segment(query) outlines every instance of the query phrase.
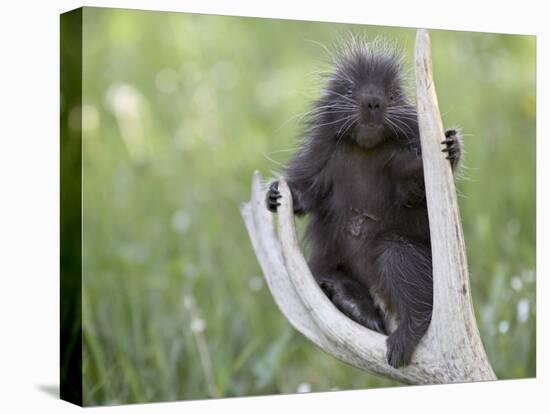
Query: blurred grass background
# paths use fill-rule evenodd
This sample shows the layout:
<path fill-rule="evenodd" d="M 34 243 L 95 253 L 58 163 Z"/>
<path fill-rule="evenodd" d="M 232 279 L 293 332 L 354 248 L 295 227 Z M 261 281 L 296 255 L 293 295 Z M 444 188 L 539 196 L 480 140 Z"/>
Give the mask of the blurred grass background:
<path fill-rule="evenodd" d="M 318 94 L 320 84 L 314 73 L 326 67 L 327 55 L 318 42 L 330 46 L 336 38 L 352 33 L 386 37 L 402 45 L 411 63 L 415 33 L 412 29 L 125 10 L 84 8 L 83 123 L 84 250 L 83 309 L 84 403 L 93 405 L 365 388 L 398 385 L 393 381 L 371 376 L 323 353 L 294 331 L 278 310 L 264 282 L 239 213 L 239 203 L 248 199 L 252 172 L 257 168 L 266 176 L 287 160 L 300 132 L 299 117 Z M 442 31 L 431 31 L 433 60 L 440 106 L 446 127 L 461 126 L 466 139 L 465 179 L 458 183 L 476 315 L 487 353 L 499 378 L 535 377 L 535 37 Z M 76 115 L 68 119 L 69 127 L 81 118 Z"/>

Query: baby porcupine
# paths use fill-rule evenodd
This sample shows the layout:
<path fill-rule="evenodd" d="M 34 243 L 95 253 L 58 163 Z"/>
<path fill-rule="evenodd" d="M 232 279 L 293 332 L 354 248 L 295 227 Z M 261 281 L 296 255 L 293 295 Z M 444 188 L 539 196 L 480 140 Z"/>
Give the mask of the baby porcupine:
<path fill-rule="evenodd" d="M 358 323 L 388 336 L 387 341 L 387 360 L 394 368 L 409 364 L 415 348 L 427 329 L 431 319 L 433 289 L 429 226 L 416 109 L 405 94 L 402 76 L 404 60 L 395 49 L 383 43 L 374 44 L 351 39 L 335 58 L 333 69 L 320 98 L 315 102 L 308 118 L 306 132 L 299 148 L 282 172 L 291 190 L 295 215 L 310 215 L 306 237 L 312 248 L 309 266 L 319 285 L 339 310 Z M 442 138 L 443 150 L 455 170 L 461 157 L 461 139 L 457 130 L 448 130 Z M 270 184 L 266 200 L 268 210 L 276 212 L 279 198 L 278 181 Z"/>

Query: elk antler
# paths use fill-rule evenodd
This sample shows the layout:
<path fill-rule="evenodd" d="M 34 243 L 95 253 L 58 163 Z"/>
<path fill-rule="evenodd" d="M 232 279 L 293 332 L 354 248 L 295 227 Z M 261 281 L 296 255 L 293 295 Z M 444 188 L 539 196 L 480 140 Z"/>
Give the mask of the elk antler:
<path fill-rule="evenodd" d="M 417 348 L 409 365 L 397 370 L 387 363 L 385 336 L 365 328 L 343 315 L 330 301 L 316 283 L 300 250 L 295 229 L 291 195 L 284 179 L 279 179 L 280 203 L 278 210 L 278 239 L 275 235 L 272 215 L 265 206 L 266 189 L 260 174 L 256 172 L 253 178 L 251 201 L 241 204 L 241 213 L 247 227 L 256 255 L 275 301 L 284 315 L 296 329 L 323 350 L 341 360 L 364 370 L 406 383 L 427 384 L 490 380 L 496 379 L 483 347 L 476 324 L 470 293 L 465 247 L 453 178 L 449 164 L 441 155 L 440 141 L 444 135 L 432 75 L 429 34 L 426 30 L 418 29 L 415 50 L 415 67 L 418 116 L 430 226 L 434 282 L 434 303 L 431 324 Z"/>

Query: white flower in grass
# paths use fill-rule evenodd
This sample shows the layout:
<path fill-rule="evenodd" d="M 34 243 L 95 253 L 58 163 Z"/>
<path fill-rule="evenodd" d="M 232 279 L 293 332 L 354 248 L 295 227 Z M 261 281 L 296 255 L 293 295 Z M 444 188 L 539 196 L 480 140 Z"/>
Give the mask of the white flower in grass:
<path fill-rule="evenodd" d="M 188 294 L 184 293 L 182 297 L 183 304 L 186 309 L 191 309 L 193 305 L 193 301 L 192 297 Z"/>
<path fill-rule="evenodd" d="M 135 118 L 139 116 L 138 112 L 140 104 L 142 100 L 142 95 L 133 85 L 125 83 L 113 83 L 108 88 L 106 94 L 106 99 L 108 107 L 112 110 L 117 117 L 130 118 Z"/>
<path fill-rule="evenodd" d="M 526 323 L 529 317 L 529 309 L 530 307 L 529 300 L 525 298 L 518 301 L 517 306 L 517 319 L 519 323 Z"/>
<path fill-rule="evenodd" d="M 299 393 L 306 393 L 311 392 L 311 385 L 308 383 L 300 383 L 297 389 L 298 394 Z"/>
<path fill-rule="evenodd" d="M 509 323 L 507 320 L 503 320 L 499 322 L 498 328 L 499 332 L 503 334 L 507 333 L 509 329 Z"/>
<path fill-rule="evenodd" d="M 250 278 L 248 282 L 248 286 L 253 292 L 257 292 L 261 290 L 263 286 L 263 280 L 262 278 L 258 276 L 253 276 L 255 277 Z"/>
<path fill-rule="evenodd" d="M 179 233 L 182 234 L 186 233 L 190 226 L 191 220 L 188 213 L 184 210 L 177 210 L 172 217 L 171 223 L 174 230 Z"/>
<path fill-rule="evenodd" d="M 202 332 L 205 330 L 206 326 L 206 325 L 205 321 L 199 318 L 196 318 L 191 321 L 190 329 L 191 327 L 192 332 Z"/>
<path fill-rule="evenodd" d="M 523 283 L 519 277 L 516 276 L 512 278 L 511 282 L 511 286 L 514 290 L 518 291 L 522 289 L 523 285 Z"/>

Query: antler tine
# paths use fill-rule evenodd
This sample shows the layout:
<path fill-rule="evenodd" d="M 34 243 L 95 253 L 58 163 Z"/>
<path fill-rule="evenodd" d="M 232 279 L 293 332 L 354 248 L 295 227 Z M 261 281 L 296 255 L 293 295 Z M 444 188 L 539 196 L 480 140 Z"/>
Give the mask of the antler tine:
<path fill-rule="evenodd" d="M 253 175 L 252 185 L 251 200 L 241 205 L 241 214 L 245 222 L 254 249 L 268 286 L 276 303 L 281 311 L 293 326 L 316 344 L 325 342 L 325 338 L 320 335 L 315 324 L 296 295 L 288 277 L 288 274 L 283 261 L 281 245 L 274 232 L 273 223 L 273 215 L 266 209 L 264 204 L 265 190 L 261 174 L 257 171 Z"/>

